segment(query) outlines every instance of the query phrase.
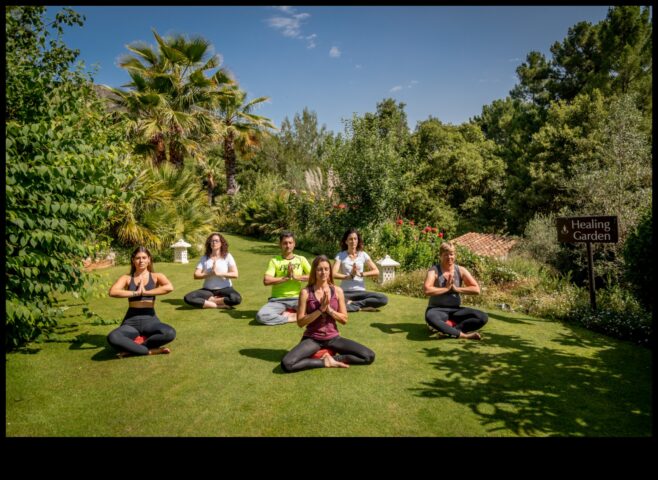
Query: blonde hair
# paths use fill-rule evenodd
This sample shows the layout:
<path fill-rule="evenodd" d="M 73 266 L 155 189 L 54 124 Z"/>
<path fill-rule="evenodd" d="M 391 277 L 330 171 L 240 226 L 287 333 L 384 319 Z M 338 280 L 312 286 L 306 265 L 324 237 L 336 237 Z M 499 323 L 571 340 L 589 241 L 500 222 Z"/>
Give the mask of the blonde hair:
<path fill-rule="evenodd" d="M 448 241 L 444 241 L 440 246 L 439 251 L 439 256 L 440 256 L 447 252 L 451 252 L 455 253 L 455 247 L 452 243 Z"/>

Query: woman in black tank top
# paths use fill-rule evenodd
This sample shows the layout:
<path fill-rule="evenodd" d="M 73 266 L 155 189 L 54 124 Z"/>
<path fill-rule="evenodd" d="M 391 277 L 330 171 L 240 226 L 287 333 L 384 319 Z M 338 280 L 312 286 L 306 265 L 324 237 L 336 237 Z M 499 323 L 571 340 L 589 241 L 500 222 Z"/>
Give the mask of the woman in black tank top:
<path fill-rule="evenodd" d="M 486 324 L 489 316 L 484 312 L 468 307 L 461 307 L 461 294 L 480 294 L 480 288 L 477 282 L 466 268 L 460 266 L 455 263 L 455 247 L 449 242 L 443 242 L 439 249 L 440 262 L 434 265 L 428 270 L 424 285 L 424 294 L 430 297 L 425 315 L 425 319 L 430 329 L 454 338 L 480 340 L 482 336 L 476 331 Z"/>
<path fill-rule="evenodd" d="M 155 314 L 154 304 L 156 295 L 163 295 L 172 292 L 174 288 L 164 274 L 153 272 L 152 257 L 149 251 L 144 247 L 139 247 L 131 254 L 131 268 L 130 275 L 122 275 L 111 287 L 109 293 L 110 297 L 128 298 L 129 308 L 120 327 L 112 331 L 107 337 L 108 343 L 118 350 L 120 358 L 127 355 L 150 355 L 164 353 L 171 353 L 169 349 L 161 346 L 172 341 L 176 335 L 175 330 L 170 326 L 161 322 Z"/>

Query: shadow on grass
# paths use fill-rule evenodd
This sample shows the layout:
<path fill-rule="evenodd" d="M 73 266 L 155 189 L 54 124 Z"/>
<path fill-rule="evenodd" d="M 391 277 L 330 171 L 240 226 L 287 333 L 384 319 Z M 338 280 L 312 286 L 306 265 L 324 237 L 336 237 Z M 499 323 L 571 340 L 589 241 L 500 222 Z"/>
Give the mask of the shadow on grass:
<path fill-rule="evenodd" d="M 197 310 L 198 308 L 187 304 L 181 299 L 163 299 L 162 302 L 165 303 L 172 305 L 177 306 L 176 310 Z"/>
<path fill-rule="evenodd" d="M 383 332 L 389 334 L 393 334 L 406 333 L 406 339 L 416 341 L 426 341 L 432 338 L 432 334 L 429 329 L 426 323 L 396 323 L 392 324 L 380 323 L 371 323 L 370 326 L 379 329 Z"/>
<path fill-rule="evenodd" d="M 254 311 L 253 316 L 250 318 L 254 318 L 247 324 L 250 325 L 254 326 L 271 327 L 280 327 L 283 325 L 296 325 L 296 322 L 290 322 L 282 324 L 276 324 L 272 325 L 264 324 L 259 322 L 255 319 L 256 311 Z"/>
<path fill-rule="evenodd" d="M 238 319 L 255 319 L 256 314 L 258 310 L 240 310 L 238 305 L 238 308 L 225 310 L 224 311 L 227 315 L 233 318 Z"/>
<path fill-rule="evenodd" d="M 84 333 L 79 335 L 74 339 L 73 339 L 69 348 L 71 350 L 94 350 L 101 349 L 90 358 L 95 361 L 103 361 L 117 359 L 117 353 L 107 342 L 107 336 L 105 335 Z"/>
<path fill-rule="evenodd" d="M 526 325 L 532 323 L 525 320 L 532 320 L 529 318 L 517 318 L 505 316 L 501 314 L 495 313 L 488 313 L 489 318 L 499 321 L 503 321 L 507 323 L 514 324 L 521 324 Z"/>
<path fill-rule="evenodd" d="M 93 334 L 89 334 L 85 333 L 79 335 L 73 340 L 71 346 L 68 348 L 71 350 L 81 350 L 96 349 L 108 346 L 107 345 L 106 335 Z"/>
<path fill-rule="evenodd" d="M 99 361 L 116 360 L 118 359 L 117 355 L 117 351 L 108 345 L 104 349 L 94 354 L 91 358 L 94 361 Z"/>
<path fill-rule="evenodd" d="M 241 355 L 262 360 L 273 362 L 280 362 L 285 355 L 289 351 L 281 349 L 271 349 L 253 348 L 251 349 L 241 349 L 239 352 Z"/>
<path fill-rule="evenodd" d="M 11 350 L 12 353 L 27 354 L 31 355 L 39 353 L 41 349 L 42 348 L 21 346 L 15 349 Z M 7 361 L 10 359 L 6 357 Z"/>
<path fill-rule="evenodd" d="M 510 431 L 522 436 L 626 436 L 651 435 L 650 376 L 637 377 L 623 365 L 626 353 L 613 348 L 603 349 L 593 356 L 588 351 L 581 354 L 558 350 L 538 345 L 518 336 L 503 336 L 488 331 L 484 342 L 464 342 L 450 343 L 451 349 L 441 346 L 421 349 L 440 373 L 438 378 L 421 383 L 422 387 L 409 389 L 420 397 L 450 399 L 456 403 L 468 407 L 493 436 L 498 432 Z M 488 347 L 496 347 L 494 352 L 488 352 Z"/>

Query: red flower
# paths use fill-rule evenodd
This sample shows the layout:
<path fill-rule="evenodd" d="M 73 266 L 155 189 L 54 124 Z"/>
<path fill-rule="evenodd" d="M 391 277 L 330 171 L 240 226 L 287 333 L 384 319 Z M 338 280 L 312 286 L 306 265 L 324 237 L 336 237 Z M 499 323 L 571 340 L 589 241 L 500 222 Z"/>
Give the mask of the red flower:
<path fill-rule="evenodd" d="M 431 231 L 431 227 L 427 226 L 423 229 L 424 234 L 425 233 L 427 233 Z"/>
<path fill-rule="evenodd" d="M 439 238 L 443 238 L 444 236 L 443 232 L 439 232 L 438 235 Z"/>
<path fill-rule="evenodd" d="M 415 225 L 414 220 L 410 220 L 409 223 L 409 224 L 413 226 Z"/>
<path fill-rule="evenodd" d="M 431 227 L 431 231 L 434 233 L 438 232 L 437 231 L 437 228 L 435 227 Z"/>
<path fill-rule="evenodd" d="M 396 223 L 397 225 L 401 225 L 403 224 L 403 220 L 401 219 L 397 219 Z"/>
<path fill-rule="evenodd" d="M 345 209 L 347 206 L 346 204 L 341 202 L 337 206 L 337 208 L 341 209 Z"/>

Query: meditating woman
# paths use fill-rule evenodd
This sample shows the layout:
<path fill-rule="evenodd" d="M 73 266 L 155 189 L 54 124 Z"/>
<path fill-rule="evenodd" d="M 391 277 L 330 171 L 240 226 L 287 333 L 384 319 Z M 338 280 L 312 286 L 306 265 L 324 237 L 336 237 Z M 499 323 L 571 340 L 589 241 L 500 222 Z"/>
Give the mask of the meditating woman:
<path fill-rule="evenodd" d="M 230 308 L 241 303 L 242 299 L 240 294 L 233 288 L 231 279 L 238 279 L 238 271 L 236 263 L 233 257 L 228 251 L 228 242 L 220 233 L 212 232 L 205 241 L 205 255 L 201 257 L 194 273 L 194 279 L 204 279 L 203 287 L 185 295 L 184 300 L 189 305 L 200 308 Z"/>
<path fill-rule="evenodd" d="M 460 266 L 455 263 L 455 247 L 449 242 L 442 242 L 439 251 L 440 262 L 434 265 L 428 270 L 424 284 L 424 294 L 430 297 L 425 316 L 425 320 L 431 329 L 454 338 L 480 340 L 482 336 L 476 331 L 487 323 L 488 315 L 484 312 L 472 308 L 460 306 L 461 299 L 460 294 L 468 294 L 475 295 L 480 293 L 480 288 L 477 282 L 466 268 Z"/>
<path fill-rule="evenodd" d="M 365 287 L 365 277 L 376 277 L 380 274 L 377 266 L 363 249 L 364 243 L 360 233 L 353 227 L 345 232 L 341 241 L 341 252 L 336 255 L 333 267 L 333 277 L 342 280 L 341 285 L 347 303 L 346 307 L 348 312 L 365 311 L 375 310 L 386 305 L 388 301 L 387 296 L 381 293 L 367 291 Z"/>
<path fill-rule="evenodd" d="M 306 327 L 301 342 L 285 355 L 281 363 L 283 370 L 287 372 L 293 372 L 312 368 L 331 367 L 347 368 L 351 365 L 368 365 L 374 361 L 375 353 L 366 347 L 354 341 L 340 337 L 336 323 L 346 324 L 348 317 L 341 287 L 334 286 L 330 262 L 326 256 L 320 255 L 313 260 L 307 286 L 300 292 L 298 304 L 297 323 L 299 327 Z M 328 349 L 318 358 L 312 358 L 320 349 Z"/>
<path fill-rule="evenodd" d="M 129 355 L 148 355 L 170 353 L 170 349 L 162 346 L 174 340 L 176 333 L 173 327 L 161 322 L 156 315 L 154 308 L 155 296 L 168 294 L 175 289 L 163 273 L 154 273 L 152 257 L 148 249 L 144 247 L 138 247 L 132 252 L 130 274 L 121 276 L 112 286 L 109 291 L 110 297 L 127 298 L 129 303 L 129 307 L 121 326 L 110 332 L 107 338 L 109 344 L 119 351 L 119 358 Z"/>

